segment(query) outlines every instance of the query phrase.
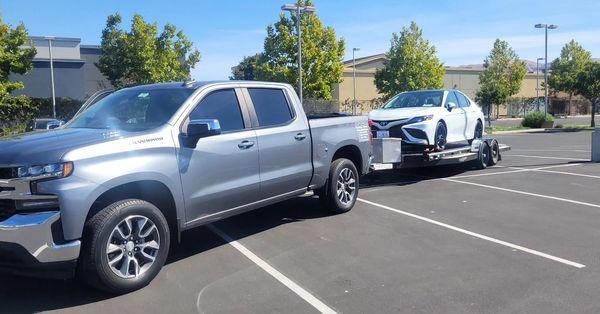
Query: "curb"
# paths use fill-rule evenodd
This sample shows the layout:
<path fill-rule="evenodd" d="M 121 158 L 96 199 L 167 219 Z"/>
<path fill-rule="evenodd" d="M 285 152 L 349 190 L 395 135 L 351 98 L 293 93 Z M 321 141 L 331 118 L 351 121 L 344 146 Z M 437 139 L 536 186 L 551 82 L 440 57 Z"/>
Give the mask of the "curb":
<path fill-rule="evenodd" d="M 547 129 L 540 128 L 537 128 L 533 129 L 526 129 L 520 130 L 500 131 L 495 131 L 490 134 L 494 135 L 509 134 L 528 133 L 534 133 L 545 132 L 546 130 Z"/>

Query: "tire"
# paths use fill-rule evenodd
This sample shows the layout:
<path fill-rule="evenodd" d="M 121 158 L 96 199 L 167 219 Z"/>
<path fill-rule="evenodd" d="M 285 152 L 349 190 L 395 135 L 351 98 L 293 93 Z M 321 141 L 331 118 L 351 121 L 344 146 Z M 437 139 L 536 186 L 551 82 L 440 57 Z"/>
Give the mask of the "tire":
<path fill-rule="evenodd" d="M 437 151 L 443 151 L 445 148 L 446 143 L 447 145 L 447 129 L 446 125 L 442 122 L 441 121 L 437 123 L 434 139 L 434 149 Z"/>
<path fill-rule="evenodd" d="M 326 186 L 318 192 L 316 193 L 324 206 L 327 210 L 333 213 L 338 214 L 347 212 L 351 210 L 355 204 L 358 197 L 359 183 L 359 174 L 353 162 L 345 158 L 341 158 L 334 161 L 331 166 L 328 180 Z"/>
<path fill-rule="evenodd" d="M 493 166 L 497 164 L 500 158 L 500 154 L 499 145 L 497 141 L 498 140 L 492 140 L 491 145 L 489 148 L 489 153 L 490 157 L 489 158 L 488 166 Z"/>
<path fill-rule="evenodd" d="M 471 145 L 475 139 L 479 139 L 483 138 L 483 125 L 481 121 L 482 120 L 478 120 L 477 124 L 475 128 L 473 139 L 469 140 L 469 145 Z"/>
<path fill-rule="evenodd" d="M 490 150 L 488 145 L 486 141 L 482 141 L 479 147 L 478 154 L 478 158 L 473 161 L 476 168 L 481 170 L 486 169 L 489 163 L 490 157 Z"/>
<path fill-rule="evenodd" d="M 82 249 L 78 271 L 78 276 L 86 283 L 98 289 L 113 293 L 121 294 L 141 289 L 150 283 L 160 271 L 165 262 L 169 252 L 170 238 L 169 226 L 165 217 L 157 207 L 148 202 L 135 199 L 129 199 L 116 202 L 101 210 L 85 223 Z"/>

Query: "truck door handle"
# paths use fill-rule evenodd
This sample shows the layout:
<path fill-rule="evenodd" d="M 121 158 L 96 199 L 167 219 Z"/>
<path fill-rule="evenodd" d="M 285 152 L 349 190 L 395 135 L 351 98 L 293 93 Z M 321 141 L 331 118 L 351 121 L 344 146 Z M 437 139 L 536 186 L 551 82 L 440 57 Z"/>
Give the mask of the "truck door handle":
<path fill-rule="evenodd" d="M 296 134 L 294 138 L 299 141 L 304 140 L 306 137 L 307 136 L 302 133 L 297 133 L 299 134 Z"/>
<path fill-rule="evenodd" d="M 241 149 L 247 149 L 253 146 L 254 146 L 255 143 L 253 141 L 249 141 L 245 140 L 238 144 L 238 147 Z"/>

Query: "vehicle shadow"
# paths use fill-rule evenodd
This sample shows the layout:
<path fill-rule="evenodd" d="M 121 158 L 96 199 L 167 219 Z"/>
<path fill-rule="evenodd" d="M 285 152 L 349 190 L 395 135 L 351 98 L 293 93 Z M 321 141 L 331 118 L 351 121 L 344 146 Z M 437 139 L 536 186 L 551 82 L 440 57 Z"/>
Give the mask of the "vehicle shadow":
<path fill-rule="evenodd" d="M 66 309 L 78 306 L 95 303 L 120 296 L 95 290 L 75 280 L 54 280 L 23 277 L 5 274 L 0 274 L 0 313 L 31 313 L 43 311 Z M 285 202 L 262 208 L 217 222 L 215 225 L 235 240 L 241 239 L 282 225 L 310 219 L 317 219 L 330 216 L 330 213 L 322 209 L 319 200 L 315 197 L 300 197 Z M 227 244 L 228 243 L 206 227 L 199 227 L 183 233 L 181 243 L 173 246 L 172 251 L 168 259 L 167 264 L 173 263 Z"/>

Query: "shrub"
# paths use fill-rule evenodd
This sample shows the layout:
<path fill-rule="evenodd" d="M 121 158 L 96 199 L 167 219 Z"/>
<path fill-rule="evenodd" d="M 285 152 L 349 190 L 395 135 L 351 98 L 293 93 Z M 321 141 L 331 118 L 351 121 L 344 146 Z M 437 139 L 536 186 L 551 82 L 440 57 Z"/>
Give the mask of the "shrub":
<path fill-rule="evenodd" d="M 57 97 L 56 100 L 56 114 L 57 118 L 65 121 L 69 121 L 80 108 L 82 104 L 82 102 L 78 100 L 65 97 Z M 52 105 L 52 98 L 32 98 L 32 102 L 39 110 L 39 114 L 36 118 L 52 117 L 53 110 Z"/>
<path fill-rule="evenodd" d="M 537 128 L 541 128 L 543 123 L 546 121 L 554 121 L 553 115 L 548 114 L 546 117 L 543 112 L 533 112 L 526 115 L 521 123 L 523 127 Z"/>
<path fill-rule="evenodd" d="M 19 126 L 31 124 L 33 120 L 39 113 L 39 109 L 31 102 L 30 98 L 23 96 L 11 97 L 7 96 L 0 99 L 0 129 L 19 129 Z"/>

